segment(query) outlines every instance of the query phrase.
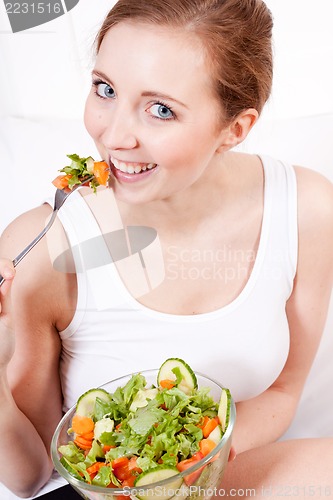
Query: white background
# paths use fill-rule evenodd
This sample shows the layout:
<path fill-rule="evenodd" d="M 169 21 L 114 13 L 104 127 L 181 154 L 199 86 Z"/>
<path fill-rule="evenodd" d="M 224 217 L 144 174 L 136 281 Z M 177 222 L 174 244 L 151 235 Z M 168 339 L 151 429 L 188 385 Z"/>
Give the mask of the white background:
<path fill-rule="evenodd" d="M 80 0 L 79 4 L 68 14 L 44 25 L 12 35 L 3 2 L 0 3 L 0 65 L 1 71 L 0 118 L 0 231 L 19 213 L 40 203 L 45 196 L 53 193 L 51 181 L 66 162 L 66 154 L 76 152 L 83 155 L 94 154 L 95 149 L 82 124 L 84 101 L 88 91 L 93 57 L 91 46 L 96 31 L 104 15 L 114 3 L 109 0 Z M 331 147 L 333 140 L 333 0 L 266 0 L 275 18 L 274 40 L 275 70 L 273 94 L 268 106 L 258 125 L 241 149 L 248 151 L 265 153 L 316 169 L 333 180 L 333 167 Z M 331 311 L 320 351 L 305 390 L 298 414 L 289 434 L 293 436 L 312 435 L 333 435 L 333 405 L 331 394 L 333 371 L 331 363 L 333 351 L 333 315 Z"/>

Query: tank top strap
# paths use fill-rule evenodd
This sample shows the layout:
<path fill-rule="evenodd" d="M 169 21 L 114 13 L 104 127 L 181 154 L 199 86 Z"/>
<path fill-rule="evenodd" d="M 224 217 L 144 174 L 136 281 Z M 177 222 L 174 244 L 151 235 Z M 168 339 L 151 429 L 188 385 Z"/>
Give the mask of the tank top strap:
<path fill-rule="evenodd" d="M 112 189 L 102 189 L 97 194 L 91 193 L 84 196 L 74 193 L 71 197 L 71 203 L 66 204 L 63 211 L 59 211 L 59 217 L 66 231 L 70 244 L 78 277 L 78 304 L 81 308 L 81 287 L 83 286 L 85 298 L 88 290 L 88 302 L 84 307 L 96 310 L 103 311 L 110 309 L 127 307 L 129 293 L 136 298 L 148 292 L 151 286 L 155 286 L 162 281 L 164 264 L 156 231 L 152 231 L 147 228 L 139 227 L 140 231 L 135 231 L 135 227 L 129 229 L 124 227 Z M 105 217 L 106 206 L 108 213 Z M 81 278 L 83 273 L 85 281 Z M 93 197 L 93 203 L 89 203 Z M 66 331 L 61 335 L 67 335 Z"/>
<path fill-rule="evenodd" d="M 105 266 L 111 262 L 110 254 L 98 224 L 94 215 L 78 190 L 70 195 L 66 203 L 58 212 L 58 217 L 65 231 L 71 253 L 74 263 L 77 280 L 77 305 L 75 313 L 70 324 L 59 334 L 63 340 L 72 335 L 79 327 L 83 321 L 87 311 L 93 307 L 92 300 L 98 303 L 100 294 L 103 298 L 103 294 L 101 287 L 106 278 Z M 94 286 L 97 279 L 99 287 Z"/>
<path fill-rule="evenodd" d="M 266 257 L 274 260 L 269 264 L 272 266 L 283 259 L 288 280 L 291 286 L 296 273 L 298 256 L 298 233 L 297 210 L 297 186 L 295 168 L 290 164 L 264 155 L 260 157 L 264 168 L 265 180 L 265 198 L 270 200 L 270 222 L 268 244 Z"/>

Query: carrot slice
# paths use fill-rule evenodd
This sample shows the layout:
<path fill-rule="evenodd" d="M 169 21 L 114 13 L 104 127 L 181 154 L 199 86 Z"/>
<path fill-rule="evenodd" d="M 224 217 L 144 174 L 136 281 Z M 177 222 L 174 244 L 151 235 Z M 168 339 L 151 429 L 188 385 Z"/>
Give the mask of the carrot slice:
<path fill-rule="evenodd" d="M 68 182 L 72 176 L 71 174 L 66 174 L 68 175 L 60 175 L 55 178 L 52 182 L 53 185 L 58 189 L 64 189 L 67 187 L 68 187 L 69 182 Z"/>
<path fill-rule="evenodd" d="M 114 445 L 103 445 L 103 449 L 102 447 L 104 454 L 105 454 L 113 448 L 117 447 Z"/>
<path fill-rule="evenodd" d="M 209 439 L 202 439 L 199 443 L 199 448 L 201 453 L 205 456 L 209 454 L 216 446 L 216 444 L 213 440 Z"/>
<path fill-rule="evenodd" d="M 90 434 L 94 429 L 95 424 L 94 424 L 93 420 L 89 417 L 84 416 L 76 414 L 73 416 L 72 423 L 72 427 L 73 431 L 77 434 L 82 435 Z"/>
<path fill-rule="evenodd" d="M 100 185 L 106 185 L 109 177 L 109 167 L 107 163 L 103 161 L 99 161 L 101 162 L 94 162 L 93 171 L 93 173 L 96 179 Z"/>
<path fill-rule="evenodd" d="M 161 380 L 159 384 L 162 388 L 166 389 L 170 389 L 174 387 L 175 385 L 174 381 L 167 379 L 163 380 Z"/>
<path fill-rule="evenodd" d="M 98 472 L 101 467 L 105 466 L 105 462 L 96 462 L 90 466 L 86 469 L 88 473 L 88 474 L 92 474 Z"/>
<path fill-rule="evenodd" d="M 90 450 L 90 449 L 92 446 L 92 440 L 87 440 L 82 437 L 78 435 L 74 440 L 74 443 L 80 448 L 84 450 Z"/>
<path fill-rule="evenodd" d="M 204 427 L 210 419 L 208 416 L 203 416 L 201 422 L 196 426 L 202 429 L 204 428 Z"/>
<path fill-rule="evenodd" d="M 119 467 L 128 466 L 129 460 L 127 457 L 123 456 L 121 457 L 115 458 L 112 462 L 112 468 L 115 469 Z"/>
<path fill-rule="evenodd" d="M 80 437 L 81 437 L 87 440 L 93 440 L 94 436 L 94 431 L 90 431 L 92 432 L 81 434 L 80 433 Z"/>
<path fill-rule="evenodd" d="M 207 438 L 210 434 L 218 425 L 218 423 L 215 418 L 210 418 L 212 419 L 207 419 L 209 420 L 205 422 L 202 428 L 204 438 Z"/>

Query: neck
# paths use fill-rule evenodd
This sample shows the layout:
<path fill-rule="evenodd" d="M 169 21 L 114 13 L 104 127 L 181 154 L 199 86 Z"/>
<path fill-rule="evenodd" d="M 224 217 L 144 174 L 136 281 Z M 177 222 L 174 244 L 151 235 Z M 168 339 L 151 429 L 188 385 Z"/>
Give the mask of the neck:
<path fill-rule="evenodd" d="M 122 212 L 126 213 L 126 217 L 130 223 L 141 224 L 148 225 L 164 232 L 181 233 L 185 231 L 188 233 L 197 229 L 200 225 L 205 224 L 223 210 L 223 206 L 227 206 L 231 199 L 230 178 L 232 168 L 229 168 L 228 163 L 223 159 L 218 165 L 208 171 L 192 185 L 170 197 L 135 207 L 122 207 Z"/>

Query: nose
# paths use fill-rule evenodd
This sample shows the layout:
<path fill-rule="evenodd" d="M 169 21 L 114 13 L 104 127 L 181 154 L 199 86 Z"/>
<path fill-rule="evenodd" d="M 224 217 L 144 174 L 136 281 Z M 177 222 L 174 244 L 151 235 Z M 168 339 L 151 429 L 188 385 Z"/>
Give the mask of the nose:
<path fill-rule="evenodd" d="M 133 149 L 137 147 L 139 143 L 137 130 L 138 130 L 136 119 L 133 112 L 131 113 L 129 109 L 125 109 L 126 106 L 122 106 L 116 105 L 112 111 L 111 115 L 107 117 L 105 128 L 103 134 L 103 141 L 106 147 L 110 150 Z"/>

